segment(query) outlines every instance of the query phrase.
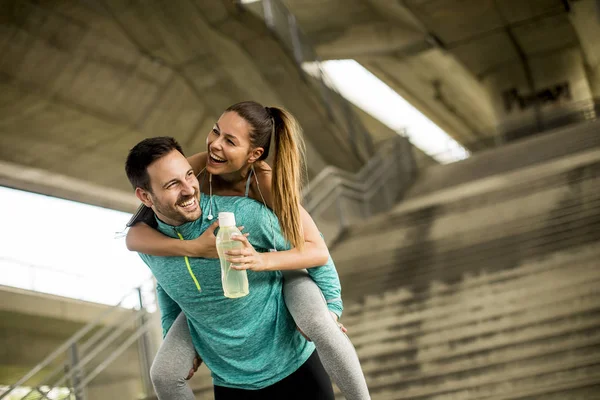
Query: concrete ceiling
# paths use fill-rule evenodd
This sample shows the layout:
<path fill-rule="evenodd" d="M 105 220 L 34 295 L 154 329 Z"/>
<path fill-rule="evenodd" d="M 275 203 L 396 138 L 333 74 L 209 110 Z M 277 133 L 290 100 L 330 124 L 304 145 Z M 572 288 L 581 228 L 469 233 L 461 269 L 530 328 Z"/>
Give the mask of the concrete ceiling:
<path fill-rule="evenodd" d="M 257 17 L 232 0 L 90 0 L 68 1 L 0 0 L 0 184 L 130 211 L 137 205 L 122 170 L 127 150 L 144 137 L 168 134 L 178 138 L 188 153 L 203 150 L 206 134 L 225 107 L 240 100 L 254 99 L 269 105 L 284 105 L 298 117 L 306 133 L 310 176 L 330 164 L 355 172 L 366 158 L 350 146 L 345 125 L 330 117 L 316 88 L 301 74 L 292 56 Z M 355 58 L 462 143 L 473 148 L 488 136 L 582 104 L 600 96 L 600 31 L 597 7 L 595 0 L 562 1 L 558 0 L 507 1 L 477 0 L 285 0 L 323 59 Z M 534 93 L 554 90 L 566 81 L 569 95 L 544 105 L 506 108 L 506 93 L 515 93 L 513 103 Z M 395 133 L 359 112 L 377 141 Z"/>
<path fill-rule="evenodd" d="M 462 143 L 473 146 L 484 138 L 499 132 L 506 132 L 541 119 L 545 121 L 546 114 L 577 107 L 599 97 L 600 5 L 594 0 L 502 0 L 283 0 L 297 17 L 301 26 L 315 45 L 321 59 L 355 58 Z M 556 101 L 536 105 L 526 110 L 507 110 L 505 106 L 506 92 L 514 89 L 519 96 L 523 97 L 554 88 L 568 82 L 570 95 L 561 97 Z"/>
<path fill-rule="evenodd" d="M 136 204 L 123 170 L 123 164 L 128 150 L 145 136 L 174 135 L 189 153 L 204 150 L 206 134 L 226 107 L 236 102 L 251 99 L 270 105 L 281 105 L 287 108 L 301 121 L 307 141 L 309 175 L 314 175 L 329 163 L 354 172 L 365 161 L 352 153 L 344 126 L 330 119 L 316 90 L 307 83 L 290 55 L 268 30 L 261 20 L 229 0 L 60 1 L 0 0 L 0 185 L 6 185 L 124 210 L 131 210 Z"/>

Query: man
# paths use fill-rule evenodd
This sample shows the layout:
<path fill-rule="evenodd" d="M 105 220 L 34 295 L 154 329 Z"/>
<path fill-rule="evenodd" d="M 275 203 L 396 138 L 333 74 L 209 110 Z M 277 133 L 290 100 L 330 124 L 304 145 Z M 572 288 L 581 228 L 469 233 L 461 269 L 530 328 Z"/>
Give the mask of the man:
<path fill-rule="evenodd" d="M 261 398 L 334 399 L 331 384 L 314 350 L 314 345 L 310 343 L 297 331 L 283 300 L 281 274 L 277 272 L 248 272 L 250 295 L 236 299 L 225 298 L 222 291 L 219 259 L 150 256 L 140 254 L 157 279 L 157 290 L 164 335 L 168 332 L 182 310 L 187 319 L 194 347 L 212 373 L 216 399 L 237 398 Z M 202 211 L 212 202 L 213 212 L 222 211 L 234 212 L 238 224 L 244 225 L 251 232 L 250 241 L 255 248 L 265 250 L 272 247 L 273 232 L 280 247 L 285 243 L 272 213 L 260 203 L 243 197 L 201 197 L 197 178 L 176 141 L 168 136 L 143 140 L 131 150 L 126 163 L 126 171 L 138 198 L 155 212 L 159 231 L 168 236 L 185 240 L 196 238 L 209 228 L 213 221 L 203 218 Z"/>

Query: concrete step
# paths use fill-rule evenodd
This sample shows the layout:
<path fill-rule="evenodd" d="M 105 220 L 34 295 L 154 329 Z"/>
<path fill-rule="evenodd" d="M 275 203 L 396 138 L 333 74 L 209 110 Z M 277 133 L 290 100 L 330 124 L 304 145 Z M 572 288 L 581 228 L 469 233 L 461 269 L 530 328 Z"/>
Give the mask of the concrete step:
<path fill-rule="evenodd" d="M 414 399 L 457 400 L 484 399 L 492 397 L 503 399 L 508 398 L 511 392 L 520 392 L 529 391 L 534 393 L 540 389 L 557 382 L 567 384 L 576 380 L 585 382 L 596 381 L 600 375 L 600 367 L 591 356 L 581 367 L 578 360 L 573 364 L 565 364 L 564 369 L 554 366 L 545 367 L 540 373 L 531 371 L 524 372 L 518 369 L 513 373 L 488 379 L 474 380 L 469 384 L 454 383 L 442 388 L 425 391 L 414 390 L 396 391 L 392 385 L 383 390 L 372 390 L 372 399 L 378 400 Z M 597 396 L 584 399 L 597 399 Z"/>
<path fill-rule="evenodd" d="M 433 246 L 430 254 L 420 249 L 411 248 L 387 255 L 383 254 L 371 258 L 362 256 L 340 272 L 345 297 L 349 303 L 359 301 L 373 293 L 381 293 L 381 291 L 365 291 L 377 283 L 383 283 L 387 289 L 395 290 L 402 287 L 414 294 L 429 290 L 434 285 L 440 286 L 449 285 L 480 274 L 491 274 L 504 269 L 515 269 L 528 258 L 542 256 L 547 253 L 584 245 L 594 245 L 600 238 L 598 217 L 582 218 L 567 225 L 509 236 L 463 248 L 435 249 Z M 352 291 L 365 290 L 360 296 L 352 296 Z"/>
<path fill-rule="evenodd" d="M 369 382 L 371 390 L 375 391 L 378 387 L 382 388 L 391 385 L 400 393 L 404 390 L 409 390 L 413 388 L 422 388 L 426 392 L 429 387 L 437 387 L 442 390 L 449 386 L 448 382 L 458 382 L 465 381 L 464 377 L 468 375 L 470 381 L 478 380 L 485 381 L 494 376 L 501 376 L 516 370 L 533 370 L 563 363 L 570 363 L 577 366 L 579 360 L 584 360 L 592 353 L 596 353 L 596 360 L 600 351 L 600 345 L 597 338 L 583 345 L 560 350 L 550 349 L 545 352 L 527 356 L 518 356 L 513 359 L 508 359 L 503 362 L 491 363 L 476 367 L 459 367 L 429 374 L 419 374 L 411 378 L 396 372 L 392 372 L 375 378 L 370 377 Z"/>
<path fill-rule="evenodd" d="M 470 207 L 454 208 L 447 205 L 422 210 L 408 218 L 402 214 L 395 220 L 395 214 L 389 214 L 385 224 L 367 230 L 363 227 L 350 228 L 344 239 L 332 252 L 341 260 L 352 257 L 363 246 L 378 250 L 384 250 L 394 248 L 399 245 L 408 245 L 425 240 L 436 240 L 452 236 L 457 237 L 488 226 L 493 231 L 503 228 L 503 223 L 510 223 L 534 216 L 543 219 L 544 215 L 551 217 L 567 214 L 577 207 L 586 207 L 600 198 L 600 164 L 598 164 L 598 177 L 590 177 L 578 181 L 576 186 L 562 185 L 545 188 L 521 195 L 513 198 L 484 203 L 472 201 Z M 512 229 L 512 226 L 507 226 L 506 229 Z"/>
<path fill-rule="evenodd" d="M 476 325 L 466 327 L 462 334 L 455 334 L 447 339 L 442 331 L 436 336 L 429 335 L 425 339 L 416 334 L 409 338 L 404 337 L 388 339 L 384 341 L 376 341 L 363 345 L 357 349 L 361 359 L 387 359 L 403 356 L 410 357 L 412 362 L 417 362 L 431 361 L 465 355 L 504 346 L 508 343 L 537 340 L 548 336 L 567 333 L 572 330 L 582 327 L 586 329 L 600 327 L 600 294 L 588 294 L 568 302 L 573 309 L 569 311 L 566 306 L 559 310 L 546 309 L 542 315 L 535 315 L 522 313 L 521 318 L 515 318 L 514 322 L 510 316 L 495 323 Z M 418 358 L 414 355 L 418 352 Z"/>
<path fill-rule="evenodd" d="M 353 226 L 346 232 L 346 237 L 363 236 L 373 233 L 379 234 L 386 230 L 395 229 L 401 226 L 413 226 L 424 222 L 424 218 L 429 218 L 433 210 L 437 219 L 477 210 L 484 210 L 516 200 L 529 205 L 526 201 L 528 196 L 538 194 L 545 191 L 554 191 L 550 193 L 553 199 L 557 195 L 564 194 L 590 180 L 597 180 L 600 173 L 600 164 L 597 160 L 600 156 L 600 150 L 598 150 L 593 162 L 560 171 L 540 178 L 536 175 L 510 185 L 491 186 L 489 190 L 478 191 L 466 189 L 460 193 L 464 194 L 458 198 L 441 196 L 437 201 L 428 201 L 428 197 L 403 202 L 386 214 L 369 220 L 361 224 Z M 519 178 L 517 174 L 506 179 L 512 181 Z"/>
<path fill-rule="evenodd" d="M 409 311 L 412 303 L 419 304 L 418 308 L 438 305 L 441 302 L 453 301 L 455 296 L 462 298 L 462 291 L 474 291 L 478 296 L 482 287 L 489 291 L 488 286 L 504 288 L 501 284 L 508 283 L 514 288 L 516 283 L 523 282 L 522 278 L 533 277 L 546 271 L 551 272 L 556 269 L 560 269 L 566 266 L 593 261 L 600 258 L 600 243 L 577 247 L 573 247 L 563 251 L 550 253 L 539 257 L 524 259 L 517 268 L 504 270 L 491 274 L 484 271 L 477 274 L 471 274 L 467 276 L 460 282 L 452 284 L 444 284 L 433 282 L 427 291 L 420 293 L 407 290 L 403 288 L 381 294 L 370 295 L 360 302 L 350 302 L 345 306 L 344 315 L 345 321 L 368 312 L 376 312 L 382 308 L 392 305 L 398 305 Z"/>
<path fill-rule="evenodd" d="M 415 222 L 424 221 L 424 217 L 430 219 L 432 209 L 437 217 L 486 205 L 501 203 L 504 200 L 518 198 L 533 192 L 537 192 L 547 187 L 566 186 L 576 186 L 579 181 L 586 179 L 597 179 L 599 173 L 600 149 L 595 149 L 530 168 L 502 175 L 479 180 L 436 192 L 426 196 L 401 202 L 389 212 L 373 217 L 368 220 L 352 226 L 346 231 L 345 239 L 354 236 L 364 237 L 373 232 L 378 233 L 385 229 L 394 229 L 403 224 L 414 225 Z M 559 176 L 560 182 L 556 181 Z"/>
<path fill-rule="evenodd" d="M 411 229 L 398 229 L 398 235 L 392 234 L 378 235 L 376 240 L 371 237 L 364 240 L 349 240 L 348 246 L 339 247 L 333 254 L 338 264 L 343 264 L 342 274 L 352 273 L 353 268 L 363 269 L 361 264 L 367 257 L 377 261 L 381 259 L 385 260 L 391 254 L 402 252 L 408 254 L 412 251 L 416 257 L 420 257 L 425 249 L 429 253 L 433 248 L 438 252 L 442 252 L 466 247 L 470 247 L 483 242 L 493 242 L 517 234 L 524 234 L 550 228 L 557 228 L 589 217 L 594 219 L 600 212 L 600 194 L 594 194 L 581 199 L 583 204 L 566 205 L 555 212 L 543 210 L 539 212 L 532 211 L 527 215 L 521 215 L 496 223 L 482 224 L 467 231 L 451 233 L 452 226 L 438 228 L 434 227 L 430 230 L 443 230 L 447 233 L 436 238 L 431 232 L 423 234 Z M 366 254 L 360 248 L 368 248 L 373 250 L 370 254 Z M 429 245 L 424 247 L 423 241 Z"/>
<path fill-rule="evenodd" d="M 570 126 L 544 135 L 535 136 L 494 149 L 476 154 L 465 160 L 451 164 L 430 166 L 422 175 L 406 194 L 405 198 L 413 198 L 425 195 L 446 188 L 494 175 L 502 174 L 515 170 L 545 162 L 600 146 L 600 137 L 597 133 L 600 129 L 600 121 L 593 121 Z"/>
<path fill-rule="evenodd" d="M 366 343 L 376 342 L 396 337 L 406 336 L 412 338 L 416 333 L 422 341 L 429 335 L 438 336 L 443 333 L 444 339 L 450 339 L 454 331 L 462 332 L 471 325 L 482 325 L 488 321 L 494 321 L 506 317 L 516 318 L 521 314 L 527 314 L 531 312 L 542 312 L 545 307 L 561 307 L 561 302 L 579 298 L 584 293 L 594 293 L 596 285 L 600 286 L 600 271 L 596 271 L 592 274 L 588 272 L 577 280 L 569 282 L 546 281 L 547 283 L 518 288 L 510 291 L 491 290 L 483 295 L 465 293 L 463 300 L 430 308 L 420 305 L 412 308 L 395 306 L 388 306 L 376 313 L 364 313 L 360 319 L 348 320 L 344 319 L 344 323 L 350 330 L 355 346 L 359 347 Z M 471 299 L 477 299 L 476 303 L 470 302 Z M 598 270 L 597 265 L 593 265 L 593 269 Z M 377 331 L 373 332 L 373 327 L 377 327 Z"/>
<path fill-rule="evenodd" d="M 403 380 L 415 380 L 421 377 L 436 376 L 474 369 L 511 362 L 569 349 L 587 348 L 591 346 L 597 346 L 600 329 L 596 326 L 591 328 L 576 330 L 567 333 L 561 332 L 555 335 L 538 338 L 521 343 L 509 343 L 508 345 L 466 353 L 455 356 L 431 360 L 407 362 L 400 354 L 397 358 L 386 358 L 363 361 L 363 369 L 371 380 L 392 373 L 403 374 Z"/>
<path fill-rule="evenodd" d="M 593 374 L 588 377 L 578 379 L 564 380 L 564 378 L 540 387 L 541 386 L 519 390 L 515 390 L 503 394 L 484 398 L 487 400 L 532 400 L 544 398 L 544 400 L 562 400 L 566 399 L 575 400 L 587 400 L 599 398 L 600 388 L 600 374 L 596 375 Z"/>
<path fill-rule="evenodd" d="M 372 293 L 379 293 L 401 287 L 417 292 L 427 290 L 432 281 L 444 284 L 450 284 L 461 280 L 468 276 L 482 272 L 491 273 L 505 269 L 511 269 L 519 265 L 522 259 L 538 256 L 575 246 L 594 243 L 600 240 L 600 214 L 583 213 L 578 219 L 528 232 L 523 232 L 472 245 L 455 248 L 452 241 L 423 246 L 415 246 L 389 254 L 379 254 L 375 257 L 358 257 L 339 268 L 344 295 L 347 301 L 357 301 Z"/>

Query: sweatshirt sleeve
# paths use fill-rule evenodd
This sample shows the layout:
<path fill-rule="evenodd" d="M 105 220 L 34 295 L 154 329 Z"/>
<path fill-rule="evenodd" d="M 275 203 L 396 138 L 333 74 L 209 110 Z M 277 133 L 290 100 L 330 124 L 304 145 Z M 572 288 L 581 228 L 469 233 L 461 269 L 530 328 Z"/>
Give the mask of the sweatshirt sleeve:
<path fill-rule="evenodd" d="M 343 310 L 343 302 L 341 296 L 341 286 L 338 274 L 333 261 L 331 257 L 324 266 L 307 269 L 309 274 L 313 280 L 321 290 L 327 303 L 328 309 L 333 312 L 340 318 Z"/>
<path fill-rule="evenodd" d="M 164 290 L 161 285 L 157 283 L 156 289 L 157 295 L 157 301 L 161 314 L 161 322 L 163 333 L 163 339 L 167 334 L 175 320 L 181 312 L 181 308 Z"/>
<path fill-rule="evenodd" d="M 173 300 L 157 281 L 156 288 L 156 294 L 157 304 L 161 314 L 161 324 L 163 332 L 163 338 L 165 337 L 175 320 L 182 311 L 178 303 Z M 151 256 L 142 253 L 138 253 L 141 259 L 143 260 L 153 273 L 152 268 Z"/>

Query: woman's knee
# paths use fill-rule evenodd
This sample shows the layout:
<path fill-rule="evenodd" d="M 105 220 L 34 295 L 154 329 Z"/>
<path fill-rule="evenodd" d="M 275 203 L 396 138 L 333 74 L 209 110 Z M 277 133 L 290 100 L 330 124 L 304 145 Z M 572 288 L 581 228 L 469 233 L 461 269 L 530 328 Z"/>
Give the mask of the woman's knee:
<path fill-rule="evenodd" d="M 313 341 L 318 340 L 322 336 L 335 334 L 338 328 L 327 307 L 321 291 L 307 273 L 289 276 L 284 280 L 283 291 L 286 304 L 297 326 Z"/>
<path fill-rule="evenodd" d="M 330 314 L 325 305 L 321 306 L 320 304 L 306 307 L 293 315 L 296 324 L 312 341 L 317 342 L 321 340 L 326 340 L 327 338 L 337 334 L 339 329 L 336 323 Z M 321 308 L 321 307 L 325 308 L 324 312 Z"/>
<path fill-rule="evenodd" d="M 164 388 L 172 388 L 175 386 L 185 384 L 185 378 L 184 373 L 175 368 L 166 360 L 158 355 L 153 362 L 150 371 L 150 376 L 153 384 L 157 390 Z"/>

